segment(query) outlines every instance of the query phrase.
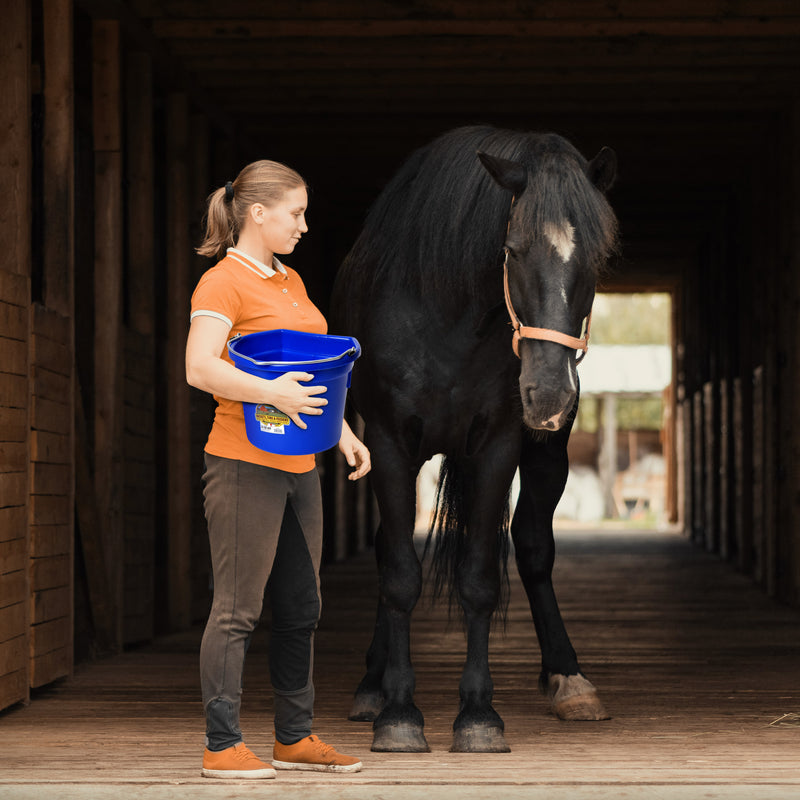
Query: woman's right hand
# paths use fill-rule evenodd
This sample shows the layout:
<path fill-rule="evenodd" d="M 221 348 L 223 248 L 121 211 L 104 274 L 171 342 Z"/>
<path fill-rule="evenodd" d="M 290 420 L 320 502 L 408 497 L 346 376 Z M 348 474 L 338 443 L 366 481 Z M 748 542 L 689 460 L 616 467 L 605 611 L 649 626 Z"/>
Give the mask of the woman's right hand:
<path fill-rule="evenodd" d="M 328 400 L 318 396 L 327 391 L 327 387 L 320 385 L 308 385 L 304 383 L 313 379 L 313 375 L 303 372 L 287 372 L 279 377 L 268 381 L 269 389 L 267 402 L 286 414 L 299 428 L 304 429 L 308 426 L 301 418 L 299 414 L 319 415 L 323 413 L 323 406 L 327 405 Z"/>

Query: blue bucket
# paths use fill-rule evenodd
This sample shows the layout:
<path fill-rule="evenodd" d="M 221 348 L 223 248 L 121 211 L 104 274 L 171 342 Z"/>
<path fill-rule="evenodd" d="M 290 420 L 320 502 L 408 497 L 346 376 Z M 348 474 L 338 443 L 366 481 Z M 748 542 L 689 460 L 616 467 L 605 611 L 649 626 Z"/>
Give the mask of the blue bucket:
<path fill-rule="evenodd" d="M 258 448 L 271 453 L 287 455 L 302 455 L 322 452 L 337 444 L 341 436 L 345 403 L 354 361 L 360 356 L 361 349 L 357 340 L 351 337 L 316 334 L 279 329 L 245 335 L 229 340 L 228 351 L 236 367 L 246 372 L 265 379 L 274 379 L 287 372 L 299 371 L 309 373 L 315 376 L 307 385 L 324 385 L 328 390 L 322 395 L 328 402 L 321 415 L 301 415 L 308 428 L 301 429 L 285 414 L 272 406 L 264 404 L 243 403 L 247 439 Z"/>

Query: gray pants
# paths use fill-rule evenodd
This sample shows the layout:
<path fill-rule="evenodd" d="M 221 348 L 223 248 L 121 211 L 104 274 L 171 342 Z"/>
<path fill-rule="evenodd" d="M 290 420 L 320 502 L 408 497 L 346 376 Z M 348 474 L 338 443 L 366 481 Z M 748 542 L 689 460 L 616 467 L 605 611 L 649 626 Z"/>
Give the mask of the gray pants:
<path fill-rule="evenodd" d="M 201 645 L 200 664 L 202 694 L 206 716 L 207 748 L 218 751 L 242 742 L 239 719 L 244 661 L 250 637 L 259 620 L 266 588 L 272 610 L 269 649 L 270 674 L 274 695 L 276 739 L 283 744 L 292 744 L 311 733 L 314 695 L 313 680 L 313 637 L 320 614 L 319 571 L 322 543 L 322 505 L 318 471 L 298 474 L 205 454 L 204 494 L 214 581 L 213 603 Z"/>

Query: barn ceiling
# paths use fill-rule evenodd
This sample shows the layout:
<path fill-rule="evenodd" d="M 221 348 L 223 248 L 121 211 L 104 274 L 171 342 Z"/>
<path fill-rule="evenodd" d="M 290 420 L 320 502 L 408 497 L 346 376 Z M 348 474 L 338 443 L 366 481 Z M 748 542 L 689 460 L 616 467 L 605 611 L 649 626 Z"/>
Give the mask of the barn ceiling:
<path fill-rule="evenodd" d="M 635 110 L 766 108 L 788 93 L 797 93 L 800 64 L 800 7 L 795 0 L 512 0 L 229 0 L 223 4 L 200 0 L 90 0 L 89 6 L 115 7 L 143 37 L 150 37 L 160 50 L 169 76 L 218 108 L 249 134 L 257 136 L 281 119 L 336 120 L 328 134 L 346 136 L 353 130 L 373 131 L 387 117 L 453 116 L 465 119 L 518 114 L 597 114 Z"/>
<path fill-rule="evenodd" d="M 118 17 L 130 42 L 153 53 L 161 87 L 188 92 L 193 103 L 242 141 L 251 142 L 252 157 L 268 156 L 300 165 L 316 185 L 329 180 L 328 195 L 341 183 L 371 198 L 409 150 L 449 127 L 482 122 L 562 132 L 589 156 L 606 143 L 618 150 L 623 181 L 615 203 L 625 211 L 628 235 L 651 243 L 651 258 L 670 258 L 669 250 L 686 250 L 679 238 L 693 239 L 694 228 L 708 224 L 699 211 L 719 204 L 733 163 L 744 174 L 752 169 L 779 116 L 789 114 L 800 98 L 800 4 L 795 0 L 414 0 L 229 0 L 222 4 L 198 0 L 76 0 L 92 17 Z"/>

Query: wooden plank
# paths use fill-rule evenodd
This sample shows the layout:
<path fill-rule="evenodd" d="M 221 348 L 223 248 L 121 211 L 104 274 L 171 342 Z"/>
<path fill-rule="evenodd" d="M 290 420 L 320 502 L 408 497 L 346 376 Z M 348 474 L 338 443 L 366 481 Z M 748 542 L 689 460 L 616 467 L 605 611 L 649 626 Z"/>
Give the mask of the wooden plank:
<path fill-rule="evenodd" d="M 15 473 L 0 473 L 0 508 L 10 506 L 26 506 L 27 502 L 27 489 L 28 479 L 27 472 L 17 472 Z"/>
<path fill-rule="evenodd" d="M 765 509 L 767 492 L 765 486 L 765 434 L 763 368 L 759 366 L 754 369 L 752 382 L 753 390 L 753 454 L 752 469 L 753 519 L 752 523 L 753 555 L 752 573 L 755 580 L 763 585 L 765 578 L 765 566 L 764 562 L 766 513 Z"/>
<path fill-rule="evenodd" d="M 425 7 L 426 18 L 435 19 L 490 19 L 498 17 L 516 19 L 623 19 L 640 17 L 658 19 L 706 18 L 715 19 L 720 17 L 737 18 L 762 15 L 773 17 L 797 16 L 797 6 L 790 0 L 740 0 L 734 8 L 724 0 L 674 0 L 668 5 L 652 0 L 621 0 L 612 5 L 596 0 L 571 0 L 570 4 L 555 0 L 539 0 L 535 5 L 523 6 L 513 0 L 497 0 L 489 5 L 482 0 L 426 0 Z M 140 16 L 157 21 L 183 18 L 220 21 L 220 8 L 190 0 L 133 0 L 129 4 Z M 229 0 L 225 7 L 225 19 L 278 21 L 297 19 L 298 5 L 291 0 L 272 0 L 267 4 L 260 0 Z M 359 21 L 364 17 L 361 5 L 327 0 L 303 0 L 303 18 L 316 22 L 329 19 L 348 19 Z M 407 3 L 398 3 L 393 0 L 371 0 L 369 7 L 371 19 L 383 20 L 415 18 L 419 11 Z"/>
<path fill-rule="evenodd" d="M 23 442 L 26 440 L 28 431 L 28 412 L 26 408 L 13 408 L 0 406 L 0 440 L 7 442 Z"/>
<path fill-rule="evenodd" d="M 56 464 L 71 464 L 71 437 L 67 435 L 52 433 L 45 431 L 31 430 L 30 453 L 32 460 Z"/>
<path fill-rule="evenodd" d="M 67 495 L 31 495 L 29 518 L 32 526 L 68 526 L 72 519 L 72 505 L 71 498 Z M 34 556 L 39 554 L 33 551 Z"/>
<path fill-rule="evenodd" d="M 28 449 L 25 442 L 0 442 L 0 472 L 23 472 L 27 469 L 28 457 Z"/>
<path fill-rule="evenodd" d="M 483 38 L 593 38 L 645 36 L 674 37 L 797 38 L 800 34 L 800 20 L 798 16 L 770 19 L 760 15 L 741 18 L 689 19 L 642 18 L 572 19 L 567 18 L 543 19 L 461 19 L 387 20 L 365 19 L 338 20 L 334 19 L 243 19 L 227 18 L 223 20 L 161 19 L 154 22 L 154 33 L 161 39 L 219 39 L 254 41 L 261 39 L 302 38 L 323 39 L 328 38 L 357 40 L 367 38 L 393 39 L 398 38 L 426 38 L 452 36 Z"/>
<path fill-rule="evenodd" d="M 188 325 L 186 315 L 191 293 L 189 258 L 190 251 L 188 210 L 190 202 L 188 195 L 188 98 L 185 94 L 171 93 L 167 102 L 167 228 L 171 233 L 168 243 L 166 380 L 167 384 L 167 415 L 170 422 L 167 433 L 167 471 L 169 579 L 169 622 L 176 631 L 191 623 L 191 559 L 192 473 L 190 460 L 191 438 L 190 391 L 185 379 L 184 358 L 185 339 Z"/>
<path fill-rule="evenodd" d="M 44 182 L 43 215 L 44 237 L 43 241 L 44 299 L 47 306 L 69 318 L 73 310 L 74 236 L 74 153 L 73 0 L 42 0 L 44 68 L 43 72 L 44 130 L 42 149 Z M 70 329 L 63 341 L 71 356 L 63 362 L 66 368 L 72 369 L 72 337 Z"/>
<path fill-rule="evenodd" d="M 70 376 L 72 371 L 72 351 L 69 339 L 65 340 L 57 340 L 42 334 L 35 329 L 31 341 L 32 352 L 31 357 L 34 364 L 61 375 Z"/>
<path fill-rule="evenodd" d="M 28 328 L 28 312 L 26 308 L 4 302 L 0 304 L 0 337 L 14 339 L 22 342 L 26 339 Z"/>
<path fill-rule="evenodd" d="M 93 123 L 95 170 L 95 256 L 94 291 L 95 324 L 94 357 L 94 477 L 97 517 L 96 535 L 102 536 L 108 574 L 109 608 L 114 618 L 114 643 L 121 641 L 122 599 L 122 505 L 120 496 L 122 449 L 122 349 L 123 213 L 121 189 L 123 177 L 121 145 L 121 55 L 119 22 L 96 20 L 92 24 L 93 40 Z"/>
<path fill-rule="evenodd" d="M 72 550 L 72 525 L 68 522 L 60 524 L 33 525 L 30 530 L 31 540 L 31 552 L 37 557 L 43 557 L 61 555 L 69 555 Z"/>
<path fill-rule="evenodd" d="M 3 132 L 3 146 L 0 152 L 0 183 L 4 188 L 0 202 L 0 272 L 17 273 L 27 281 L 30 275 L 31 173 L 30 109 L 30 9 L 28 3 L 12 3 L 5 9 L 3 22 L 4 46 L 0 50 L 0 72 L 4 77 L 3 94 L 0 103 L 0 128 Z M 0 303 L 0 338 L 7 335 L 4 331 L 6 313 L 9 308 L 8 303 Z M 27 338 L 24 332 L 28 321 L 23 320 L 23 335 L 15 338 Z"/>
<path fill-rule="evenodd" d="M 31 407 L 32 427 L 37 430 L 59 434 L 67 436 L 71 435 L 73 410 L 68 401 L 57 401 L 35 395 L 31 396 Z"/>
<path fill-rule="evenodd" d="M 75 471 L 76 489 L 75 494 L 77 529 L 80 540 L 94 630 L 94 646 L 99 654 L 107 654 L 118 649 L 117 626 L 114 599 L 111 593 L 105 555 L 105 543 L 102 535 L 96 503 L 95 489 L 89 464 L 86 424 L 82 403 L 82 391 L 76 384 L 75 397 L 75 436 L 73 440 L 75 451 Z"/>
<path fill-rule="evenodd" d="M 21 669 L 4 675 L 0 675 L 0 708 L 4 709 L 18 702 L 28 700 L 28 674 L 26 669 Z"/>
<path fill-rule="evenodd" d="M 22 635 L 0 643 L 0 676 L 23 669 L 27 660 L 27 637 Z"/>
<path fill-rule="evenodd" d="M 72 321 L 70 317 L 59 311 L 36 302 L 32 307 L 33 315 L 33 333 L 57 343 L 64 344 L 70 340 L 72 328 Z M 58 353 L 59 357 L 63 358 L 63 354 Z"/>
<path fill-rule="evenodd" d="M 6 573 L 0 572 L 0 604 L 4 607 L 8 605 L 13 605 L 26 602 L 28 597 L 27 590 L 27 570 L 21 570 L 19 571 Z M 27 630 L 27 621 L 25 627 Z"/>
<path fill-rule="evenodd" d="M 27 529 L 27 519 L 28 513 L 26 504 L 17 506 L 0 507 L 0 541 L 5 541 L 24 536 Z"/>
<path fill-rule="evenodd" d="M 22 608 L 23 603 L 16 603 L 0 608 L 0 642 L 4 642 L 14 638 L 20 637 L 25 635 L 27 626 L 27 621 L 24 608 Z"/>
<path fill-rule="evenodd" d="M 62 616 L 31 626 L 31 656 L 33 657 L 66 648 L 70 642 L 71 636 L 71 625 L 69 616 Z"/>
<path fill-rule="evenodd" d="M 5 574 L 24 570 L 27 565 L 28 550 L 26 538 L 22 537 L 0 542 L 0 571 Z"/>
<path fill-rule="evenodd" d="M 26 308 L 30 301 L 30 280 L 27 275 L 9 271 L 6 269 L 0 269 L 0 302 Z"/>
<path fill-rule="evenodd" d="M 61 401 L 70 394 L 72 381 L 70 376 L 45 368 L 40 365 L 31 364 L 31 380 L 33 393 L 39 397 L 57 402 Z"/>
<path fill-rule="evenodd" d="M 72 671 L 72 646 L 66 646 L 60 649 L 37 655 L 31 659 L 31 688 L 37 688 L 52 682 L 56 679 L 70 675 Z"/>
<path fill-rule="evenodd" d="M 3 374 L 0 381 L 0 406 L 24 409 L 28 407 L 28 382 L 26 377 L 17 375 Z"/>
<path fill-rule="evenodd" d="M 35 462 L 31 466 L 31 481 L 30 485 L 32 494 L 43 494 L 70 496 L 72 491 L 73 475 L 71 464 L 67 463 L 61 464 L 55 464 Z"/>
<path fill-rule="evenodd" d="M 31 605 L 30 616 L 33 625 L 63 616 L 65 609 L 72 609 L 72 600 L 70 587 L 65 586 L 36 592 L 32 595 L 30 601 Z"/>
<path fill-rule="evenodd" d="M 153 126 L 153 68 L 151 54 L 140 51 L 131 51 L 126 54 L 125 73 L 125 90 L 127 146 L 130 152 L 136 153 L 136 159 L 128 159 L 126 179 L 128 184 L 127 228 L 138 233 L 128 238 L 129 279 L 128 294 L 131 326 L 134 331 L 153 337 L 155 329 L 154 289 L 155 285 L 154 228 L 155 224 Z"/>
<path fill-rule="evenodd" d="M 2 338 L 0 341 L 0 372 L 27 376 L 28 372 L 28 346 L 26 342 L 14 339 Z"/>
<path fill-rule="evenodd" d="M 34 592 L 49 589 L 70 585 L 72 566 L 71 558 L 67 555 L 59 555 L 57 556 L 31 559 L 30 568 L 31 588 Z"/>

